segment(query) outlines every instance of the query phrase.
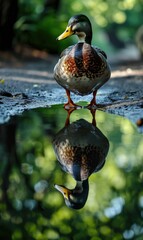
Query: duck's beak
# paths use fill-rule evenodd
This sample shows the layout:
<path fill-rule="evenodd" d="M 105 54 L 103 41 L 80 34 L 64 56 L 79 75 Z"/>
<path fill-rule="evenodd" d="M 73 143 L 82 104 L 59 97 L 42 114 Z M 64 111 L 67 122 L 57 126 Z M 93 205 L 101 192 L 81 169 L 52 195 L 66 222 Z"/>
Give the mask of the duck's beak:
<path fill-rule="evenodd" d="M 74 31 L 73 31 L 71 26 L 67 26 L 66 30 L 57 38 L 57 40 L 61 40 L 66 38 L 74 34 Z"/>
<path fill-rule="evenodd" d="M 66 188 L 66 187 L 59 185 L 55 184 L 54 187 L 63 194 L 64 198 L 66 199 L 70 198 L 68 197 L 69 195 L 69 189 Z"/>

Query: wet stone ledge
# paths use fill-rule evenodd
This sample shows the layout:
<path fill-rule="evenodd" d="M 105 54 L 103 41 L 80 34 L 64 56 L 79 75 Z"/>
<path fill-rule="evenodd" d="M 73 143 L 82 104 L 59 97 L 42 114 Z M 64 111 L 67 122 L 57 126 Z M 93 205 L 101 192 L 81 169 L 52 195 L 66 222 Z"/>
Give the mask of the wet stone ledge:
<path fill-rule="evenodd" d="M 63 88 L 59 86 L 53 78 L 53 69 L 57 59 L 56 57 L 52 57 L 51 61 L 47 60 L 41 61 L 26 62 L 22 63 L 17 66 L 8 64 L 3 64 L 0 69 L 0 124 L 7 122 L 10 118 L 10 117 L 15 115 L 20 114 L 25 110 L 37 108 L 42 107 L 49 107 L 56 104 L 62 104 L 66 102 L 67 98 L 65 92 Z M 130 62 L 132 63 L 117 64 L 111 63 L 112 74 L 110 79 L 104 86 L 100 88 L 97 94 L 97 103 L 102 104 L 101 110 L 109 112 L 113 114 L 117 114 L 125 117 L 129 119 L 139 127 L 139 131 L 142 132 L 142 123 L 141 119 L 143 118 L 143 77 L 142 62 Z M 75 102 L 83 101 L 90 102 L 92 95 L 85 96 L 83 97 L 72 94 L 72 97 Z"/>

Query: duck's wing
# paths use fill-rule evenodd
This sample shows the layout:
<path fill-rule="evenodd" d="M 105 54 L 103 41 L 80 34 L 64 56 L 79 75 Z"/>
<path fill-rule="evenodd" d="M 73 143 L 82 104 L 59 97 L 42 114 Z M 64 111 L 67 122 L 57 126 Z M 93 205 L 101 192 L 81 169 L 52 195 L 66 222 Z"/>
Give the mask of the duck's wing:
<path fill-rule="evenodd" d="M 65 172 L 69 173 L 69 172 L 66 166 L 64 165 L 59 161 L 59 164 L 62 170 Z"/>
<path fill-rule="evenodd" d="M 107 56 L 105 52 L 99 48 L 95 46 L 92 46 L 96 52 L 102 54 L 107 60 Z"/>
<path fill-rule="evenodd" d="M 62 52 L 60 56 L 61 59 L 63 56 L 70 54 L 69 53 L 72 49 L 74 45 L 72 45 L 68 47 L 64 50 Z"/>
<path fill-rule="evenodd" d="M 99 166 L 97 166 L 94 172 L 96 172 L 100 171 L 103 167 L 105 163 L 105 159 Z"/>

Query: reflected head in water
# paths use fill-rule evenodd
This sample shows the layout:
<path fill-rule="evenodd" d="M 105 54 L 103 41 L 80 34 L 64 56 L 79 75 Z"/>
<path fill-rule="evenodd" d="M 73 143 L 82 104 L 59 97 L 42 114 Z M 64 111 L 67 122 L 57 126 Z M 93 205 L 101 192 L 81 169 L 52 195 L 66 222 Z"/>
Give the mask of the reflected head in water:
<path fill-rule="evenodd" d="M 107 138 L 103 134 L 93 123 L 97 122 L 95 120 L 91 123 L 83 119 L 80 119 L 70 124 L 71 123 L 67 121 L 69 124 L 65 124 L 67 125 L 57 133 L 53 141 L 53 146 L 58 160 L 61 166 L 64 171 L 70 173 L 77 183 L 74 189 L 70 190 L 65 187 L 56 185 L 55 186 L 63 195 L 65 199 L 66 205 L 72 208 L 82 208 L 86 202 L 88 195 L 89 188 L 88 181 L 89 176 L 93 173 L 99 171 L 103 167 L 109 148 L 109 142 Z"/>
<path fill-rule="evenodd" d="M 85 204 L 87 200 L 89 189 L 88 179 L 84 181 L 76 181 L 76 185 L 74 189 L 69 189 L 64 186 L 55 184 L 55 188 L 63 194 L 65 201 L 66 205 L 71 208 L 76 209 L 82 209 Z"/>

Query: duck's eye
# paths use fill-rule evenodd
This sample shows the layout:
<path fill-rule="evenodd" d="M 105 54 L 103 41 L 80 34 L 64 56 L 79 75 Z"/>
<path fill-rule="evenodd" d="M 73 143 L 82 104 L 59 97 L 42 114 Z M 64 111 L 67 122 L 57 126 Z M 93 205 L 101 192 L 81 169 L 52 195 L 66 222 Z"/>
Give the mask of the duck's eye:
<path fill-rule="evenodd" d="M 68 28 L 66 31 L 67 32 L 69 32 Z"/>

